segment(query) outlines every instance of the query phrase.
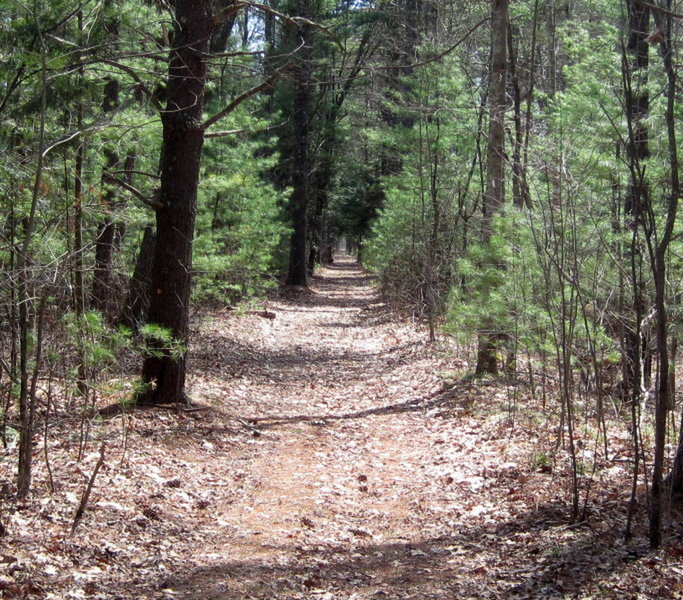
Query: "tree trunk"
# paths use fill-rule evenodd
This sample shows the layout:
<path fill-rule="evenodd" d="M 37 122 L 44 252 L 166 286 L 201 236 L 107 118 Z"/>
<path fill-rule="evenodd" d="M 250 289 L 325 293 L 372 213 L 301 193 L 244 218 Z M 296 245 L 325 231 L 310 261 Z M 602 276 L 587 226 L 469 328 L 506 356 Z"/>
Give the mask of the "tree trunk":
<path fill-rule="evenodd" d="M 336 142 L 334 128 L 336 124 L 336 117 L 332 116 L 327 126 L 332 130 L 331 134 L 325 136 L 319 147 L 318 153 L 322 154 L 316 174 L 312 178 L 310 195 L 313 201 L 309 227 L 310 248 L 309 253 L 309 274 L 313 273 L 316 261 L 321 264 L 325 264 L 322 257 L 327 226 L 325 211 L 329 202 L 329 192 L 333 177 L 334 163 L 334 158 L 333 154 L 336 148 Z"/>
<path fill-rule="evenodd" d="M 84 187 L 83 176 L 83 169 L 85 157 L 85 142 L 81 139 L 76 147 L 75 168 L 73 225 L 74 229 L 73 268 L 72 276 L 73 286 L 73 300 L 75 312 L 79 317 L 83 315 L 85 308 L 85 293 L 83 273 L 84 269 L 83 264 L 83 191 Z M 76 109 L 76 124 L 79 131 L 83 129 L 83 99 L 78 102 Z M 78 68 L 78 85 L 83 87 L 84 75 L 84 68 L 81 62 Z M 82 30 L 82 11 L 78 10 L 78 16 L 79 30 Z"/>
<path fill-rule="evenodd" d="M 113 187 L 107 187 L 107 173 L 114 170 L 118 167 L 120 160 L 118 153 L 112 149 L 108 148 L 103 151 L 106 161 L 102 176 L 102 200 L 104 216 L 98 226 L 97 236 L 95 242 L 95 266 L 93 276 L 91 297 L 93 307 L 110 316 L 114 308 L 112 289 L 113 278 L 112 274 L 115 246 L 121 238 L 116 232 L 122 227 L 116 222 L 115 213 L 123 208 L 123 204 L 117 199 L 117 190 Z M 105 85 L 103 103 L 103 110 L 105 114 L 115 109 L 119 105 L 118 94 L 119 86 L 117 80 L 109 79 Z M 126 160 L 126 169 L 132 168 L 130 154 Z"/>
<path fill-rule="evenodd" d="M 522 119 L 522 97 L 512 35 L 512 27 L 508 23 L 508 45 L 510 72 L 512 81 L 514 116 L 514 132 L 512 168 L 513 204 L 518 207 L 531 208 L 531 199 L 526 174 L 526 166 L 522 159 L 522 151 L 524 143 L 524 129 Z"/>
<path fill-rule="evenodd" d="M 323 218 L 322 233 L 321 231 L 322 238 L 319 257 L 320 264 L 325 266 L 332 265 L 334 261 L 333 256 L 334 248 L 333 250 L 334 243 L 331 234 L 329 225 L 325 216 Z"/>
<path fill-rule="evenodd" d="M 303 24 L 298 31 L 298 43 L 303 44 L 294 73 L 295 87 L 296 87 L 293 110 L 292 192 L 290 200 L 290 208 L 292 221 L 291 250 L 287 284 L 294 286 L 307 286 L 307 214 L 309 199 L 310 179 L 309 135 L 310 131 L 311 91 L 311 26 Z M 301 0 L 297 16 L 308 18 L 308 7 L 307 0 Z"/>
<path fill-rule="evenodd" d="M 626 147 L 631 173 L 631 177 L 626 194 L 624 212 L 629 227 L 635 232 L 642 222 L 645 207 L 649 201 L 649 191 L 642 163 L 650 154 L 648 140 L 649 136 L 646 122 L 649 110 L 649 96 L 647 87 L 649 59 L 649 44 L 645 41 L 649 34 L 650 16 L 650 9 L 638 0 L 628 0 L 628 40 L 627 47 L 631 60 L 626 73 L 625 105 L 630 131 Z M 625 357 L 623 391 L 624 398 L 630 401 L 636 401 L 641 392 L 642 362 L 645 350 L 638 323 L 645 311 L 645 292 L 641 282 L 632 281 L 634 293 L 631 319 L 625 324 L 624 341 Z M 626 258 L 639 262 L 641 256 L 635 255 Z M 633 245 L 634 252 L 638 252 L 638 245 Z"/>
<path fill-rule="evenodd" d="M 657 348 L 659 353 L 658 374 L 658 390 L 655 411 L 655 444 L 652 476 L 653 480 L 649 538 L 651 547 L 658 548 L 662 541 L 662 521 L 664 504 L 663 483 L 664 455 L 666 436 L 666 420 L 672 397 L 668 349 L 668 322 L 666 310 L 667 252 L 673 236 L 681 190 L 679 174 L 678 146 L 676 132 L 676 70 L 673 63 L 671 37 L 672 27 L 672 17 L 668 15 L 665 22 L 659 13 L 654 14 L 657 27 L 664 33 L 660 48 L 667 80 L 667 105 L 665 118 L 669 156 L 670 190 L 667 201 L 667 214 L 666 223 L 652 261 L 654 274 L 656 297 L 655 307 L 657 316 Z M 672 492 L 681 491 L 681 469 L 680 460 L 682 449 L 679 443 L 671 475 Z M 650 236 L 654 226 L 654 218 L 648 229 Z M 652 217 L 652 211 L 647 212 Z"/>
<path fill-rule="evenodd" d="M 659 356 L 657 396 L 655 410 L 655 441 L 652 480 L 652 500 L 650 508 L 649 531 L 650 546 L 656 549 L 662 542 L 662 526 L 664 506 L 663 497 L 664 450 L 666 439 L 666 421 L 670 403 L 669 376 L 668 327 L 665 296 L 666 288 L 666 248 L 660 245 L 656 251 L 654 259 L 654 279 L 656 295 L 655 302 L 655 308 L 657 316 L 656 337 Z"/>
<path fill-rule="evenodd" d="M 486 188 L 483 199 L 484 223 L 483 236 L 485 242 L 489 243 L 492 231 L 492 217 L 504 204 L 505 132 L 506 90 L 507 58 L 508 0 L 493 0 L 491 25 L 492 29 L 491 72 L 489 99 L 490 99 L 489 134 L 487 156 L 487 175 Z"/>
<path fill-rule="evenodd" d="M 20 434 L 18 455 L 17 486 L 17 497 L 22 498 L 27 496 L 30 490 L 32 478 L 33 437 L 35 412 L 35 385 L 29 385 L 29 351 L 30 339 L 33 333 L 33 318 L 34 292 L 30 275 L 29 256 L 34 234 L 41 187 L 43 182 L 45 133 L 46 129 L 48 74 L 47 63 L 47 51 L 40 24 L 36 16 L 37 33 L 40 44 L 40 124 L 37 138 L 36 167 L 29 214 L 23 221 L 23 239 L 20 246 L 17 259 L 18 280 L 16 297 L 18 301 L 19 325 L 19 412 Z M 36 360 L 35 383 L 40 361 Z"/>
<path fill-rule="evenodd" d="M 206 62 L 212 27 L 211 3 L 207 1 L 176 0 L 175 11 L 173 47 L 170 54 L 167 109 L 162 115 L 163 143 L 160 167 L 161 182 L 158 200 L 160 205 L 156 210 L 156 238 L 148 322 L 169 330 L 175 343 L 187 345 L 189 322 L 189 305 L 191 286 L 192 252 L 199 172 L 204 133 L 201 124 L 207 66 Z M 186 350 L 175 356 L 161 340 L 149 340 L 155 352 L 146 357 L 142 370 L 142 378 L 147 387 L 137 398 L 138 403 L 155 404 L 185 402 Z"/>
<path fill-rule="evenodd" d="M 130 281 L 128 293 L 123 309 L 117 323 L 135 331 L 139 331 L 141 325 L 144 324 L 149 307 L 155 243 L 156 239 L 153 226 L 149 225 L 145 228 L 133 275 Z"/>
<path fill-rule="evenodd" d="M 485 245 L 491 240 L 493 216 L 504 204 L 505 128 L 507 58 L 508 0 L 492 0 L 491 69 L 489 92 L 490 106 L 486 188 L 483 198 L 483 219 L 482 240 Z M 485 324 L 479 336 L 479 347 L 475 375 L 497 374 L 496 354 L 498 337 L 495 331 L 495 323 Z"/>

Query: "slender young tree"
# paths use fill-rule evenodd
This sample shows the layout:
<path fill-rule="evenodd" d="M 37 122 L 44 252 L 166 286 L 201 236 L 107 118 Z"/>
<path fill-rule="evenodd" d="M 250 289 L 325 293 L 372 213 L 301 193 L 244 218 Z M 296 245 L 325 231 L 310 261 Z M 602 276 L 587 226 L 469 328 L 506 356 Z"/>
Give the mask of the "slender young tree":
<path fill-rule="evenodd" d="M 625 108 L 630 130 L 626 146 L 630 177 L 625 197 L 624 212 L 628 225 L 636 238 L 644 216 L 644 212 L 649 201 L 649 188 L 645 173 L 644 162 L 650 155 L 647 119 L 649 111 L 648 77 L 649 55 L 649 45 L 647 38 L 649 34 L 650 12 L 648 4 L 639 0 L 628 0 L 628 25 L 627 54 L 624 58 Z M 632 316 L 625 325 L 624 340 L 623 391 L 624 397 L 636 403 L 641 390 L 641 379 L 643 375 L 643 348 L 639 326 L 645 311 L 645 300 L 642 282 L 632 281 L 631 286 L 633 290 L 632 309 Z M 640 259 L 637 243 L 633 243 L 627 259 L 637 263 Z"/>
<path fill-rule="evenodd" d="M 622 396 L 630 403 L 633 443 L 636 454 L 633 472 L 632 491 L 627 520 L 626 537 L 630 537 L 632 520 L 635 513 L 640 461 L 639 448 L 640 440 L 638 409 L 641 400 L 644 375 L 644 341 L 641 330 L 641 325 L 646 309 L 644 282 L 642 276 L 643 257 L 641 253 L 643 220 L 649 199 L 649 191 L 644 162 L 650 155 L 647 119 L 649 111 L 648 76 L 649 56 L 648 31 L 650 20 L 650 8 L 639 0 L 627 0 L 628 26 L 626 47 L 622 57 L 622 76 L 624 88 L 625 109 L 629 135 L 625 145 L 629 171 L 629 180 L 624 201 L 625 226 L 631 231 L 630 244 L 625 248 L 624 255 L 629 268 L 630 305 L 624 314 L 622 329 Z"/>
<path fill-rule="evenodd" d="M 36 9 L 32 15 L 36 29 L 40 53 L 40 108 L 38 142 L 36 149 L 36 166 L 29 212 L 23 223 L 23 240 L 20 241 L 17 264 L 18 280 L 17 290 L 19 331 L 19 418 L 21 426 L 19 444 L 17 491 L 18 497 L 24 497 L 31 491 L 33 452 L 32 448 L 35 414 L 35 388 L 40 361 L 39 355 L 36 357 L 33 382 L 30 378 L 30 355 L 31 337 L 34 332 L 34 300 L 29 267 L 30 263 L 30 253 L 34 240 L 37 214 L 44 173 L 45 152 L 44 148 L 47 112 L 48 69 L 47 60 L 47 49 L 40 15 Z M 36 348 L 40 352 L 40 339 Z"/>
<path fill-rule="evenodd" d="M 661 38 L 658 42 L 666 78 L 666 101 L 665 121 L 670 179 L 668 193 L 665 198 L 665 223 L 659 236 L 654 236 L 655 226 L 652 209 L 647 212 L 652 221 L 646 228 L 649 256 L 654 277 L 656 325 L 656 340 L 659 357 L 657 373 L 657 391 L 655 411 L 655 441 L 649 539 L 652 548 L 658 548 L 662 542 L 662 527 L 664 503 L 664 460 L 666 437 L 666 421 L 672 398 L 669 347 L 669 326 L 666 301 L 668 251 L 673 239 L 681 190 L 679 175 L 678 145 L 676 130 L 676 100 L 677 84 L 676 69 L 673 62 L 672 37 L 672 17 L 670 12 L 664 17 L 655 11 L 655 21 Z M 681 491 L 680 459 L 683 445 L 679 442 L 671 477 L 673 491 Z"/>
<path fill-rule="evenodd" d="M 124 229 L 120 214 L 125 208 L 125 199 L 119 196 L 119 191 L 108 180 L 109 174 L 123 166 L 127 174 L 125 177 L 127 185 L 132 183 L 130 175 L 135 163 L 135 153 L 129 150 L 124 161 L 117 147 L 110 145 L 104 148 L 105 165 L 101 177 L 102 184 L 101 201 L 103 214 L 98 224 L 95 242 L 95 264 L 93 274 L 91 294 L 92 305 L 111 318 L 115 313 L 115 296 L 111 293 L 113 282 L 113 267 L 115 254 L 122 241 Z M 120 104 L 119 94 L 120 86 L 118 79 L 112 76 L 106 80 L 103 92 L 102 111 L 106 116 L 116 110 Z M 102 29 L 106 39 L 111 39 L 115 44 L 119 39 L 119 27 L 118 16 L 112 15 L 104 22 Z M 105 0 L 104 9 L 112 12 L 112 0 Z"/>

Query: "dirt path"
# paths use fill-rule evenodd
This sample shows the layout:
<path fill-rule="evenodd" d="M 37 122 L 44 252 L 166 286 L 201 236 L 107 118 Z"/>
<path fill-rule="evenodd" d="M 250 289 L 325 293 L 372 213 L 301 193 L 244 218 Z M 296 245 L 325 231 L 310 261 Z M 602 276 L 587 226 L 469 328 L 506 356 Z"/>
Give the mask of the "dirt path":
<path fill-rule="evenodd" d="M 310 290 L 270 303 L 267 308 L 276 318 L 216 311 L 204 317 L 193 335 L 190 390 L 200 409 L 187 411 L 139 410 L 93 423 L 93 442 L 85 459 L 78 462 L 73 441 L 77 423 L 68 413 L 49 432 L 49 456 L 59 487 L 9 508 L 4 520 L 9 533 L 0 539 L 0 598 L 127 600 L 285 600 L 607 598 L 683 598 L 683 567 L 675 548 L 644 559 L 644 538 L 627 548 L 621 542 L 628 473 L 623 462 L 604 463 L 594 474 L 584 523 L 569 526 L 568 472 L 561 456 L 551 460 L 556 418 L 546 417 L 524 389 L 498 382 L 444 386 L 444 377 L 462 376 L 464 367 L 446 345 L 428 346 L 426 332 L 388 312 L 374 293 L 371 279 L 348 259 L 341 259 L 314 279 Z M 107 461 L 77 535 L 68 533 L 85 482 L 97 459 L 99 441 L 107 442 Z M 48 490 L 45 464 L 36 464 L 36 489 Z M 590 453 L 591 438 L 576 441 Z M 611 440 L 615 457 L 620 456 L 619 440 Z"/>
<path fill-rule="evenodd" d="M 509 421 L 510 391 L 496 387 L 475 389 L 465 385 L 443 392 L 443 377 L 457 366 L 452 355 L 425 344 L 426 333 L 388 313 L 375 295 L 370 278 L 348 259 L 342 258 L 313 281 L 312 292 L 270 305 L 274 320 L 254 316 L 226 325 L 219 319 L 205 325 L 197 343 L 196 368 L 203 374 L 218 356 L 214 375 L 195 381 L 193 392 L 201 401 L 213 403 L 226 421 L 237 419 L 252 432 L 251 447 L 240 457 L 239 491 L 229 486 L 213 497 L 210 518 L 196 529 L 200 542 L 182 573 L 166 582 L 173 595 L 186 600 L 248 598 L 396 599 L 562 597 L 565 589 L 588 593 L 605 587 L 605 579 L 619 572 L 623 555 L 606 551 L 618 532 L 601 532 L 601 542 L 590 528 L 566 528 L 566 491 L 532 460 L 541 432 Z M 234 481 L 235 448 L 211 462 L 226 461 L 226 479 Z M 233 370 L 226 378 L 226 364 Z"/>
<path fill-rule="evenodd" d="M 277 318 L 250 322 L 259 325 L 258 331 L 245 332 L 241 377 L 236 389 L 243 391 L 241 418 L 251 424 L 260 441 L 260 449 L 247 468 L 253 479 L 248 493 L 220 510 L 220 518 L 227 526 L 215 545 L 230 548 L 230 562 L 219 552 L 210 552 L 221 559 L 208 566 L 201 556 L 196 562 L 201 567 L 185 588 L 198 587 L 197 598 L 258 597 L 302 597 L 342 593 L 389 593 L 388 581 L 402 576 L 395 552 L 404 546 L 409 556 L 422 556 L 411 546 L 424 543 L 433 533 L 426 530 L 415 531 L 412 514 L 422 500 L 431 476 L 423 463 L 433 444 L 433 425 L 424 420 L 424 411 L 442 388 L 438 361 L 411 324 L 394 322 L 375 296 L 370 279 L 349 259 L 342 258 L 313 282 L 311 293 L 268 307 Z M 362 565 L 370 550 L 376 564 L 368 569 Z M 215 332 L 205 328 L 205 336 L 219 335 L 221 324 Z"/>

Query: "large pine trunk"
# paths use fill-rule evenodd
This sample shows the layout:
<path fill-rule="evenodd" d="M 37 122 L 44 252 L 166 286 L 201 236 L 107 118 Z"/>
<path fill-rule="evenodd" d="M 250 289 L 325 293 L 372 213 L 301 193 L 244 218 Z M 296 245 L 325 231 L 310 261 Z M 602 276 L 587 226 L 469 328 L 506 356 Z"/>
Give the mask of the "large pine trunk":
<path fill-rule="evenodd" d="M 204 135 L 201 126 L 208 53 L 212 22 L 210 1 L 177 0 L 175 4 L 175 33 L 170 57 L 167 108 L 162 115 L 163 133 L 163 145 L 160 165 L 161 182 L 156 219 L 157 232 L 152 277 L 148 322 L 165 328 L 171 332 L 174 342 L 187 345 L 188 336 L 193 240 L 200 161 Z M 185 402 L 186 352 L 174 355 L 161 340 L 150 340 L 151 345 L 157 351 L 147 356 L 143 364 L 142 375 L 146 388 L 138 397 L 138 403 L 151 404 Z"/>

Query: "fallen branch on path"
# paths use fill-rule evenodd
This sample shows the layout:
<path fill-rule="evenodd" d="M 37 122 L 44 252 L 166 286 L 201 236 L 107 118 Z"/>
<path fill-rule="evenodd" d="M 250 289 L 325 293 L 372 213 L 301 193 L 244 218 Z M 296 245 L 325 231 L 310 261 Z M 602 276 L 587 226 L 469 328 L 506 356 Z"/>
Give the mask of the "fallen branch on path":
<path fill-rule="evenodd" d="M 95 466 L 81 499 L 79 506 L 74 516 L 71 531 L 71 535 L 74 535 L 75 531 L 82 519 L 86 508 L 98 473 L 104 463 L 105 457 L 105 444 L 103 443 L 100 449 L 100 456 Z"/>
<path fill-rule="evenodd" d="M 265 310 L 261 311 L 251 310 L 252 311 L 247 311 L 247 314 L 258 316 L 269 319 L 275 319 L 276 317 L 275 313 Z"/>

